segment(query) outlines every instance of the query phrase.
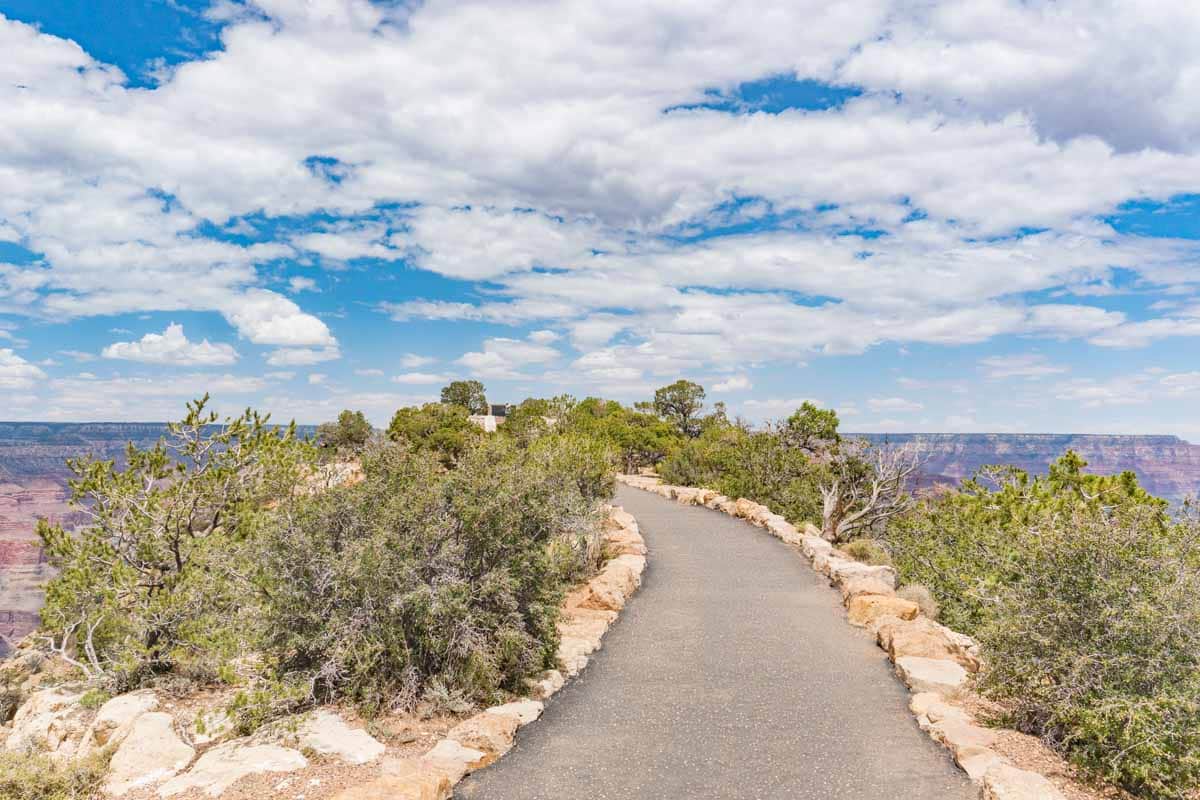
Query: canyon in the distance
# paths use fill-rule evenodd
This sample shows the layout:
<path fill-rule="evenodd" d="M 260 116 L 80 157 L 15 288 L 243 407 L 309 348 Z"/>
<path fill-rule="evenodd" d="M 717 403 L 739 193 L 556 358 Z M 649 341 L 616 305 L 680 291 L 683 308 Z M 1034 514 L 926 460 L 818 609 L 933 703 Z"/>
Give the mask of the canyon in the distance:
<path fill-rule="evenodd" d="M 51 574 L 34 531 L 39 517 L 71 528 L 81 523 L 86 517 L 68 504 L 68 458 L 86 455 L 121 462 L 127 441 L 142 447 L 151 446 L 166 430 L 158 423 L 0 423 L 0 636 L 0 656 L 7 650 L 7 644 L 36 627 L 44 583 Z M 1148 491 L 1177 503 L 1200 492 L 1200 447 L 1173 436 L 1070 435 L 1062 434 L 871 434 L 865 437 L 877 443 L 902 444 L 917 440 L 924 455 L 922 484 L 954 483 L 988 464 L 1009 464 L 1034 472 L 1044 471 L 1047 464 L 1071 448 L 1089 461 L 1089 471 L 1108 474 L 1132 469 Z"/>

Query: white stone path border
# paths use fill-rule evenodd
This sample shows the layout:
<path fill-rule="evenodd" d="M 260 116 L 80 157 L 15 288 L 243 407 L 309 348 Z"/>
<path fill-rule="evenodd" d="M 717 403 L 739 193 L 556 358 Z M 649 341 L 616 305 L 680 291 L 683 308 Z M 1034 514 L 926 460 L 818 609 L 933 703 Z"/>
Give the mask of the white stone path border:
<path fill-rule="evenodd" d="M 711 490 L 663 484 L 657 477 L 618 475 L 618 482 L 688 505 L 702 506 L 742 518 L 798 549 L 810 560 L 814 569 L 825 576 L 840 590 L 850 623 L 870 630 L 895 666 L 896 673 L 912 692 L 910 707 L 922 729 L 949 750 L 957 765 L 979 786 L 982 800 L 1064 800 L 1064 796 L 1045 776 L 1017 768 L 993 749 L 998 733 L 980 725 L 961 703 L 969 696 L 970 676 L 980 668 L 979 649 L 974 640 L 920 615 L 918 605 L 895 596 L 897 574 L 891 566 L 869 566 L 841 556 L 813 524 L 805 524 L 803 532 L 765 506 L 743 498 L 734 500 Z"/>
<path fill-rule="evenodd" d="M 381 778 L 347 788 L 331 800 L 448 800 L 453 786 L 469 773 L 493 763 L 512 747 L 517 729 L 538 719 L 544 709 L 544 701 L 587 665 L 590 654 L 601 647 L 601 638 L 640 585 L 646 562 L 646 547 L 634 517 L 620 508 L 609 506 L 602 539 L 605 552 L 611 557 L 596 576 L 567 594 L 559 623 L 560 642 L 557 654 L 561 670 L 548 670 L 529 684 L 529 696 L 507 704 L 491 707 L 459 723 L 425 754 L 417 758 L 383 760 Z"/>

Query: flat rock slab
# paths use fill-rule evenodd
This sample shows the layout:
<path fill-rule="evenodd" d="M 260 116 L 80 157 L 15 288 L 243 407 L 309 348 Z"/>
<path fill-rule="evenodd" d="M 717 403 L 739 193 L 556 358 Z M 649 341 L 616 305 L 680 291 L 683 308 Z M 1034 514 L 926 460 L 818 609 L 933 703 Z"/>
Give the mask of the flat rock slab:
<path fill-rule="evenodd" d="M 188 771 L 169 780 L 159 788 L 159 796 L 168 797 L 193 789 L 198 790 L 210 797 L 218 797 L 237 781 L 246 776 L 261 773 L 290 772 L 307 767 L 307 759 L 297 750 L 269 744 L 252 744 L 246 739 L 237 739 L 215 747 L 205 752 Z"/>
<path fill-rule="evenodd" d="M 948 752 L 920 730 L 907 707 L 909 695 L 867 633 L 847 625 L 839 594 L 792 548 L 763 529 L 701 506 L 685 506 L 633 488 L 619 487 L 617 503 L 634 514 L 651 553 L 639 591 L 634 594 L 583 672 L 549 700 L 539 722 L 521 730 L 511 751 L 496 763 L 472 774 L 456 787 L 456 797 L 474 800 L 644 800 L 684 798 L 688 800 L 929 800 L 976 800 L 978 791 L 953 763 Z"/>
<path fill-rule="evenodd" d="M 983 780 L 982 800 L 1064 800 L 1064 796 L 1048 779 L 1043 776 L 1003 764 L 992 767 L 986 773 Z"/>
<path fill-rule="evenodd" d="M 913 692 L 931 692 L 947 696 L 951 696 L 958 692 L 966 683 L 968 672 L 959 664 L 952 660 L 908 656 L 896 659 L 895 666 L 897 672 Z"/>
<path fill-rule="evenodd" d="M 138 715 L 121 741 L 111 759 L 104 790 L 114 797 L 120 797 L 132 790 L 164 781 L 188 766 L 195 754 L 194 750 L 181 739 L 174 729 L 174 721 L 170 714 L 160 712 L 146 712 Z"/>
<path fill-rule="evenodd" d="M 332 756 L 351 764 L 365 764 L 383 755 L 386 749 L 385 745 L 375 739 L 364 730 L 350 727 L 339 715 L 325 710 L 319 710 L 309 714 L 301 726 L 297 737 L 300 748 L 307 748 L 318 754 Z"/>

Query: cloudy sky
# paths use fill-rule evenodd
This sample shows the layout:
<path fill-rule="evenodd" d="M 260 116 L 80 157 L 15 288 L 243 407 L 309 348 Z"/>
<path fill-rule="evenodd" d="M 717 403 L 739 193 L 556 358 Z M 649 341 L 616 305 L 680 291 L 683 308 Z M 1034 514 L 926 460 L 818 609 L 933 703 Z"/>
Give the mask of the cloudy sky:
<path fill-rule="evenodd" d="M 1200 5 L 1182 0 L 852 0 L 601 2 L 290 0 L 0 0 L 0 419 L 153 420 L 178 416 L 185 399 L 210 390 L 226 410 L 249 404 L 304 422 L 322 421 L 348 405 L 383 423 L 397 406 L 429 399 L 452 377 L 481 378 L 493 402 L 566 391 L 636 400 L 679 375 L 699 381 L 734 410 L 756 419 L 786 413 L 805 398 L 839 408 L 850 430 L 1160 432 L 1200 439 L 1200 49 Z"/>

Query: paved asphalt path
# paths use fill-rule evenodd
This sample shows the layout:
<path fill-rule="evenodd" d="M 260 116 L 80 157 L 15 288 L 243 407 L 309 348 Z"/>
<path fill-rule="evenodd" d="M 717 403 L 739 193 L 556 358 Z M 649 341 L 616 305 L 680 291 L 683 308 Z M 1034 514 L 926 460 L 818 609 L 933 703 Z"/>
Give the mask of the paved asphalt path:
<path fill-rule="evenodd" d="M 586 669 L 550 700 L 541 719 L 519 731 L 516 746 L 496 764 L 460 782 L 454 797 L 464 800 L 678 800 L 790 798 L 820 800 L 973 800 L 978 794 L 941 749 L 919 730 L 907 708 L 907 692 L 892 674 L 886 658 L 866 633 L 848 626 L 837 593 L 792 548 L 744 522 L 704 508 L 685 507 L 646 492 L 620 486 L 616 502 L 635 515 L 651 552 L 642 586 L 605 637 Z"/>

